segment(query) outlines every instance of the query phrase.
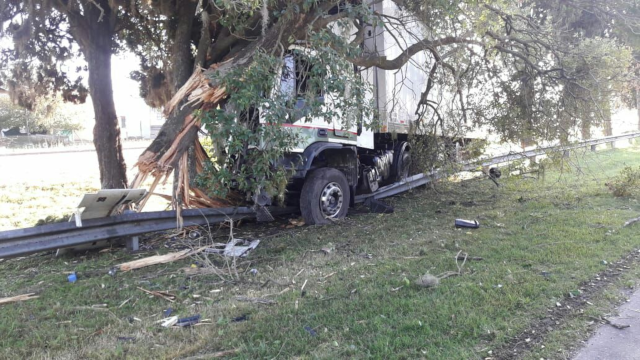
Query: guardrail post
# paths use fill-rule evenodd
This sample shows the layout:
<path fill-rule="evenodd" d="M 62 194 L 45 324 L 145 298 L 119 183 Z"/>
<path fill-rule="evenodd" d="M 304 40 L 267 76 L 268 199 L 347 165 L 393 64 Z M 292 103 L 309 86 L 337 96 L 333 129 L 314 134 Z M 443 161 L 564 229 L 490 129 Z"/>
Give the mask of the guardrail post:
<path fill-rule="evenodd" d="M 138 236 L 134 236 L 126 239 L 126 246 L 129 251 L 138 251 L 139 249 L 139 238 Z"/>
<path fill-rule="evenodd" d="M 570 156 L 570 150 L 567 149 L 563 151 L 563 157 L 565 158 L 569 158 Z"/>
<path fill-rule="evenodd" d="M 608 143 L 609 148 L 611 149 L 615 149 L 615 141 L 612 141 Z"/>
<path fill-rule="evenodd" d="M 598 145 L 593 144 L 595 145 L 591 145 L 590 148 L 592 152 L 596 152 L 597 146 Z"/>

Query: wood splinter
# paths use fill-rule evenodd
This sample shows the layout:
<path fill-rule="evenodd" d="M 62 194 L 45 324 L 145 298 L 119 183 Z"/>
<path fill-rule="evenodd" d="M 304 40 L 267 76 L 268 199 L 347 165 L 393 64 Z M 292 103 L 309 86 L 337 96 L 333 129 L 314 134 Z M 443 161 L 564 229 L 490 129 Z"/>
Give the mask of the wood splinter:
<path fill-rule="evenodd" d="M 37 298 L 40 296 L 36 296 L 35 293 L 30 293 L 28 294 L 24 294 L 16 296 L 3 298 L 0 298 L 0 305 L 2 305 L 16 302 L 25 301 Z"/>

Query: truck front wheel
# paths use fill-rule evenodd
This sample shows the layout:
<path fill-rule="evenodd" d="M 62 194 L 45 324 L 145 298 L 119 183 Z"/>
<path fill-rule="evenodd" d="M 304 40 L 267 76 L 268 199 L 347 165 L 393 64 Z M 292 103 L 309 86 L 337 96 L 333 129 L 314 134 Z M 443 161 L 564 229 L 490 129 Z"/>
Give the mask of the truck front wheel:
<path fill-rule="evenodd" d="M 350 189 L 346 177 L 341 171 L 331 168 L 321 168 L 312 172 L 307 178 L 303 186 L 300 198 L 300 206 L 301 212 L 306 224 L 313 225 L 319 225 L 331 223 L 334 220 L 344 218 L 348 210 L 350 199 Z"/>

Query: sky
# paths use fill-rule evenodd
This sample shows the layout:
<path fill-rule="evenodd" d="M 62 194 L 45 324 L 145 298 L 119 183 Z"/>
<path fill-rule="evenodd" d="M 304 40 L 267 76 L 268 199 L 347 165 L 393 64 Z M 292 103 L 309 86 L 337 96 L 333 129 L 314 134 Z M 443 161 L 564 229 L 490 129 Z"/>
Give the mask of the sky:
<path fill-rule="evenodd" d="M 144 101 L 140 96 L 138 83 L 130 78 L 130 72 L 139 69 L 139 62 L 135 55 L 128 53 L 122 53 L 112 57 L 112 80 L 114 99 L 116 108 L 116 112 L 119 117 L 125 116 L 126 120 L 126 127 L 123 131 L 123 135 L 135 137 L 144 135 L 149 136 L 149 124 L 157 124 L 159 120 L 156 114 Z M 79 137 L 91 139 L 94 120 L 95 118 L 90 98 L 88 98 L 85 104 L 77 105 L 67 105 L 70 112 L 76 113 L 81 117 L 80 121 L 85 125 L 85 129 L 79 132 Z M 77 59 L 66 65 L 67 69 L 72 69 L 86 64 L 83 59 Z M 84 74 L 85 84 L 88 75 Z"/>

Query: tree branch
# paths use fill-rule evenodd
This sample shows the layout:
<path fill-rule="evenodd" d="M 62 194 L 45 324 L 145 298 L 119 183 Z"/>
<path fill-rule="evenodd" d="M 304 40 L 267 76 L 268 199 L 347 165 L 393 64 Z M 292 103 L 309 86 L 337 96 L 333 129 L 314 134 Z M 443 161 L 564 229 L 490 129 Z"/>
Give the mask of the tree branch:
<path fill-rule="evenodd" d="M 372 67 L 374 66 L 384 70 L 393 70 L 401 68 L 405 64 L 418 52 L 431 49 L 435 49 L 439 47 L 455 44 L 473 44 L 481 46 L 483 45 L 481 42 L 471 39 L 459 37 L 453 37 L 449 36 L 436 40 L 429 40 L 425 39 L 410 46 L 394 59 L 388 60 L 386 56 L 369 55 L 357 58 L 348 59 L 348 60 L 358 66 L 365 67 Z"/>

